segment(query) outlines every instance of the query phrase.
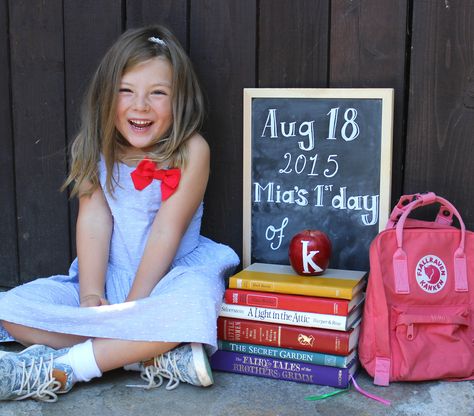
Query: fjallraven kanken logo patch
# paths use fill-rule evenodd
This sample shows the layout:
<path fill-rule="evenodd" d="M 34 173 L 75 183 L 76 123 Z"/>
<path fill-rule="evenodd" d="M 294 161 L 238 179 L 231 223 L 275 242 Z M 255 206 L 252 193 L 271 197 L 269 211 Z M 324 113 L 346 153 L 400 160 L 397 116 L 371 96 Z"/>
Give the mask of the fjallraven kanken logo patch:
<path fill-rule="evenodd" d="M 426 255 L 420 259 L 416 267 L 416 277 L 418 284 L 423 291 L 430 293 L 438 293 L 444 286 L 447 279 L 447 270 L 445 264 L 439 257 L 432 255 Z"/>

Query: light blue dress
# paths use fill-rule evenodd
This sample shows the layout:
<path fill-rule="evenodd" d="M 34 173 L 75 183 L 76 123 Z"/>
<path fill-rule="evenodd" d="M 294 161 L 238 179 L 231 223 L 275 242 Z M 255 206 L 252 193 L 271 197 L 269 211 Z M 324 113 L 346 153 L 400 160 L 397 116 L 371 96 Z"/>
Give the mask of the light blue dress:
<path fill-rule="evenodd" d="M 200 235 L 200 231 L 203 203 L 199 206 L 183 238 L 169 271 L 156 286 L 149 297 L 133 302 L 124 302 L 129 291 L 142 256 L 152 223 L 161 204 L 161 181 L 155 180 L 140 192 L 134 188 L 130 174 L 135 169 L 121 163 L 115 164 L 114 175 L 118 183 L 115 187 L 113 197 L 105 189 L 105 164 L 101 159 L 99 166 L 101 185 L 113 216 L 113 229 L 106 281 L 106 297 L 112 305 L 80 309 L 77 258 L 72 264 L 67 275 L 60 275 L 39 279 L 0 294 L 0 319 L 44 330 L 84 336 L 143 341 L 190 342 L 204 343 L 211 354 L 216 350 L 216 322 L 224 290 L 224 278 L 231 274 L 239 260 L 234 251 L 227 246 L 216 243 Z M 13 340 L 0 324 L 0 341 Z"/>

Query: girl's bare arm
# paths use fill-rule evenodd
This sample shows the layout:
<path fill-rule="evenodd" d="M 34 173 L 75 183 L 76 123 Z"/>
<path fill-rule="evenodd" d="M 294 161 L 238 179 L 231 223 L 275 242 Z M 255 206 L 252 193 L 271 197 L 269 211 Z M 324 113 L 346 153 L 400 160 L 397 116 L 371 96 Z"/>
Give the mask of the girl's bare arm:
<path fill-rule="evenodd" d="M 107 303 L 104 297 L 105 278 L 107 267 L 112 229 L 113 222 L 111 213 L 101 187 L 98 187 L 91 196 L 81 196 L 79 199 L 79 211 L 77 223 L 76 238 L 77 252 L 79 267 L 80 296 L 81 306 L 98 306 Z M 90 184 L 84 184 L 85 188 Z"/>

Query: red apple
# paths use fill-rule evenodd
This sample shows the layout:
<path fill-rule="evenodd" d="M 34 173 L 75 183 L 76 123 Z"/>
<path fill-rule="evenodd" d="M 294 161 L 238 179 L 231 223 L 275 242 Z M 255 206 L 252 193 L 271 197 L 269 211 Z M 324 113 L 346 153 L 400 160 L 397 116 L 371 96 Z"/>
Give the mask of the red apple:
<path fill-rule="evenodd" d="M 317 230 L 305 230 L 298 233 L 291 239 L 288 252 L 290 263 L 297 274 L 301 275 L 310 276 L 321 275 L 328 267 L 331 255 L 332 247 L 331 243 L 328 237 L 324 232 Z"/>

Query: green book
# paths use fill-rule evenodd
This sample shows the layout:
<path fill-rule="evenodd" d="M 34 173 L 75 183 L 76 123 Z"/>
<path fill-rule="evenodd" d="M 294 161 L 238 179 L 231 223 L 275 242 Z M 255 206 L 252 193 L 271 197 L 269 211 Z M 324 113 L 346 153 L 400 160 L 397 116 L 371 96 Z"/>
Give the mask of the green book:
<path fill-rule="evenodd" d="M 261 345 L 241 343 L 218 340 L 218 348 L 219 350 L 258 355 L 292 361 L 304 362 L 314 364 L 342 368 L 347 368 L 357 356 L 357 352 L 355 349 L 347 356 L 305 351 Z"/>

